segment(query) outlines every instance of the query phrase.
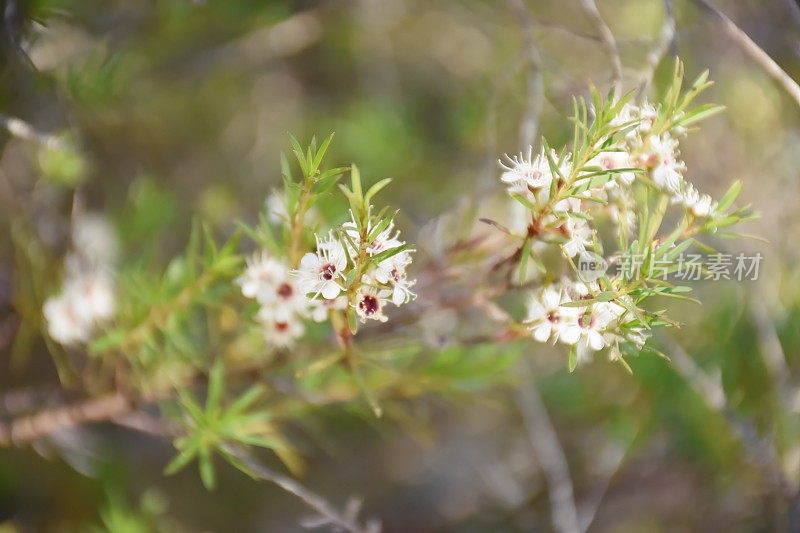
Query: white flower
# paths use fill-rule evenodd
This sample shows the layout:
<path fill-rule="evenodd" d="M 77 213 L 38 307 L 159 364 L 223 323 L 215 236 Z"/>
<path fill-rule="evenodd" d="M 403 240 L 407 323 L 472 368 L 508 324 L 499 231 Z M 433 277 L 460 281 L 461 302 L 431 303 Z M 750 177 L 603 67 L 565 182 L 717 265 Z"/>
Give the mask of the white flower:
<path fill-rule="evenodd" d="M 609 213 L 612 221 L 620 228 L 625 228 L 629 233 L 633 233 L 636 227 L 637 221 L 635 210 L 635 201 L 628 189 L 624 188 L 616 188 L 609 191 Z"/>
<path fill-rule="evenodd" d="M 566 325 L 560 332 L 559 340 L 568 345 L 577 345 L 578 357 L 578 362 L 584 362 L 590 359 L 592 352 L 603 349 L 606 345 L 604 335 L 606 328 L 615 317 L 612 311 L 607 306 L 596 305 L 577 316 L 575 321 Z"/>
<path fill-rule="evenodd" d="M 284 321 L 272 320 L 265 320 L 261 321 L 263 328 L 262 332 L 265 340 L 270 346 L 281 348 L 290 347 L 303 334 L 304 330 L 303 324 L 294 317 Z"/>
<path fill-rule="evenodd" d="M 665 132 L 660 136 L 653 135 L 649 137 L 648 150 L 644 158 L 643 163 L 651 172 L 652 179 L 658 187 L 672 194 L 680 193 L 683 178 L 682 174 L 685 170 L 685 164 L 677 158 L 678 154 L 678 141 Z"/>
<path fill-rule="evenodd" d="M 533 159 L 532 154 L 532 149 L 530 146 L 526 157 L 523 153 L 513 156 L 504 155 L 506 161 L 498 160 L 504 171 L 500 178 L 502 182 L 507 184 L 510 193 L 520 193 L 530 198 L 532 190 L 540 190 L 540 196 L 549 197 L 549 189 L 553 179 L 559 177 L 553 175 L 547 156 L 544 152 L 540 153 Z M 559 170 L 565 177 L 570 171 L 570 161 L 564 160 Z M 560 158 L 557 153 L 551 150 L 551 156 L 555 162 Z M 541 202 L 544 198 L 537 198 Z"/>
<path fill-rule="evenodd" d="M 48 332 L 55 341 L 66 345 L 89 342 L 94 331 L 95 327 L 111 318 L 115 308 L 115 298 L 111 276 L 102 270 L 80 274 L 67 279 L 60 294 L 47 299 L 43 307 L 43 313 L 48 325 Z"/>
<path fill-rule="evenodd" d="M 645 134 L 649 133 L 657 116 L 657 109 L 651 104 L 646 101 L 640 106 L 638 106 L 629 102 L 624 105 L 615 117 L 611 120 L 610 125 L 616 127 L 627 125 L 631 125 L 638 120 L 638 125 L 626 134 L 627 139 L 633 138 L 640 134 Z"/>
<path fill-rule="evenodd" d="M 586 252 L 586 247 L 592 244 L 593 231 L 585 220 L 574 218 L 567 218 L 565 222 L 560 228 L 564 231 L 567 237 L 567 242 L 561 245 L 564 252 L 568 257 L 573 257 L 582 252 Z"/>
<path fill-rule="evenodd" d="M 626 168 L 631 168 L 634 166 L 631 161 L 629 153 L 624 151 L 606 151 L 598 154 L 587 163 L 586 167 L 598 167 L 607 171 Z M 611 179 L 605 184 L 605 188 L 611 188 L 617 185 L 617 180 L 624 185 L 629 185 L 635 180 L 635 174 L 631 171 L 620 172 L 615 174 L 615 179 Z"/>
<path fill-rule="evenodd" d="M 91 337 L 92 325 L 81 316 L 75 308 L 75 301 L 69 294 L 63 293 L 57 296 L 49 298 L 44 302 L 43 313 L 46 320 L 50 337 L 57 342 L 64 345 L 68 345 L 88 342 Z"/>
<path fill-rule="evenodd" d="M 564 307 L 560 305 L 569 301 L 561 288 L 556 286 L 546 286 L 540 295 L 531 299 L 528 306 L 528 313 L 526 322 L 532 324 L 530 328 L 534 339 L 540 342 L 545 342 L 551 338 L 557 340 L 560 332 L 576 315 L 578 308 L 570 307 Z"/>
<path fill-rule="evenodd" d="M 377 320 L 384 323 L 388 318 L 383 314 L 383 309 L 387 298 L 389 295 L 389 291 L 379 289 L 373 286 L 362 285 L 359 289 L 354 306 L 359 317 L 361 317 L 362 322 L 368 319 Z"/>
<path fill-rule="evenodd" d="M 113 282 L 110 275 L 103 271 L 93 271 L 69 280 L 65 286 L 64 291 L 65 295 L 74 301 L 72 308 L 90 324 L 100 323 L 109 319 L 113 316 L 115 305 Z"/>
<path fill-rule="evenodd" d="M 300 293 L 293 280 L 287 275 L 285 279 L 278 284 L 270 287 L 269 297 L 259 301 L 261 305 L 258 315 L 263 320 L 269 319 L 279 321 L 287 321 L 297 315 L 301 315 L 305 313 L 307 308 L 307 301 L 304 295 Z"/>
<path fill-rule="evenodd" d="M 267 198 L 265 201 L 265 205 L 269 221 L 274 224 L 289 223 L 289 215 L 283 197 L 279 191 L 273 191 Z"/>
<path fill-rule="evenodd" d="M 556 202 L 553 207 L 553 212 L 580 212 L 582 206 L 580 198 L 570 196 Z"/>
<path fill-rule="evenodd" d="M 392 290 L 392 302 L 397 306 L 403 305 L 417 296 L 409 289 L 417 282 L 414 280 L 409 280 L 406 272 L 406 268 L 411 262 L 411 256 L 407 251 L 403 251 L 380 262 L 369 276 L 378 283 L 391 286 Z"/>
<path fill-rule="evenodd" d="M 72 239 L 74 250 L 80 255 L 83 260 L 88 262 L 94 267 L 106 266 L 114 263 L 118 256 L 118 241 L 114 229 L 106 217 L 93 213 L 85 213 L 74 218 L 72 229 Z"/>
<path fill-rule="evenodd" d="M 673 199 L 680 203 L 696 217 L 701 218 L 709 217 L 713 213 L 717 206 L 717 204 L 709 194 L 701 194 L 691 183 L 685 182 L 684 190 Z"/>
<path fill-rule="evenodd" d="M 279 191 L 275 190 L 265 199 L 265 209 L 267 213 L 268 220 L 272 223 L 277 225 L 282 224 L 287 224 L 291 221 L 283 195 Z M 319 214 L 315 206 L 311 206 L 305 213 L 305 220 L 309 226 L 314 226 L 319 220 Z"/>
<path fill-rule="evenodd" d="M 401 246 L 405 243 L 399 239 L 399 231 L 395 231 L 393 222 L 390 222 L 387 227 L 380 232 L 372 241 L 368 243 L 365 249 L 368 255 L 372 256 L 387 250 Z M 353 253 L 353 255 L 357 254 L 361 243 L 361 237 L 356 221 L 352 220 L 343 224 L 342 227 L 350 239 L 347 242 L 348 249 Z M 371 234 L 374 229 L 370 221 L 367 227 L 366 234 Z M 371 211 L 372 207 L 371 205 L 368 210 Z"/>
<path fill-rule="evenodd" d="M 242 293 L 245 297 L 255 299 L 261 303 L 270 301 L 274 295 L 275 288 L 286 279 L 287 267 L 281 262 L 271 257 L 265 250 L 247 259 L 247 266 L 244 272 L 236 281 L 241 287 Z"/>
<path fill-rule="evenodd" d="M 317 236 L 317 253 L 306 253 L 301 259 L 300 268 L 292 272 L 298 277 L 298 287 L 303 294 L 311 294 L 315 297 L 319 295 L 326 299 L 336 298 L 343 289 L 337 280 L 344 277 L 344 270 L 347 265 L 347 256 L 341 243 L 333 237 L 329 235 L 328 239 L 321 239 Z"/>
<path fill-rule="evenodd" d="M 343 310 L 347 309 L 347 297 L 342 295 L 334 299 L 328 300 L 313 299 L 307 300 L 307 308 L 306 313 L 314 322 L 324 322 L 328 317 L 329 310 Z"/>

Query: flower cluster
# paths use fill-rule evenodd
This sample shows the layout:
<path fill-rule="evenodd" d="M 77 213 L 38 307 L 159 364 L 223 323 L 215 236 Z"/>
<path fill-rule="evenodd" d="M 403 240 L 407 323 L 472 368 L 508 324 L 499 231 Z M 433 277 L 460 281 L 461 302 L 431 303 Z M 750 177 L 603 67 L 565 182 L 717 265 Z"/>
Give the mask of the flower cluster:
<path fill-rule="evenodd" d="M 670 196 L 672 203 L 681 205 L 696 218 L 705 218 L 711 216 L 718 206 L 709 195 L 699 193 L 693 184 L 685 180 L 686 164 L 680 159 L 679 138 L 686 135 L 686 128 L 678 124 L 660 131 L 653 131 L 654 122 L 658 116 L 658 108 L 646 101 L 640 105 L 626 103 L 614 123 L 621 125 L 623 120 L 633 121 L 636 126 L 628 134 L 618 147 L 628 155 L 628 161 L 634 166 L 645 171 L 650 179 L 657 187 Z"/>
<path fill-rule="evenodd" d="M 305 328 L 303 323 L 307 318 L 322 323 L 327 317 L 327 307 L 308 300 L 303 296 L 297 280 L 290 273 L 290 269 L 285 262 L 269 255 L 263 250 L 248 259 L 246 269 L 237 280 L 243 295 L 258 302 L 259 308 L 255 318 L 262 327 L 265 340 L 271 347 L 284 348 L 293 345 L 296 340 L 303 335 Z M 341 301 L 332 300 L 329 305 L 333 307 L 340 305 Z"/>
<path fill-rule="evenodd" d="M 117 244 L 116 239 L 107 221 L 98 215 L 84 214 L 75 218 L 72 230 L 72 242 L 73 248 L 65 260 L 66 278 L 59 293 L 47 299 L 44 304 L 43 311 L 50 337 L 57 342 L 64 345 L 84 344 L 91 340 L 98 326 L 107 321 L 114 315 L 115 305 L 115 298 L 112 268 L 116 255 Z"/>
<path fill-rule="evenodd" d="M 610 97 L 605 101 L 594 91 L 591 105 L 576 100 L 573 147 L 556 152 L 543 141 L 541 150 L 535 156 L 532 150 L 500 160 L 500 179 L 517 206 L 511 226 L 523 243 L 513 256 L 520 270 L 520 280 L 527 280 L 528 263 L 535 263 L 539 271 L 552 276 L 547 246 L 558 247 L 556 276 L 563 276 L 566 266 L 580 278 L 545 287 L 530 303 L 528 320 L 534 339 L 543 342 L 550 340 L 573 346 L 570 366 L 588 360 L 593 352 L 607 348 L 611 359 L 622 360 L 622 352 L 639 352 L 652 326 L 670 324 L 657 313 L 648 313 L 641 305 L 648 296 L 674 296 L 691 288 L 666 285 L 642 272 L 633 280 L 606 271 L 620 254 L 639 253 L 648 266 L 665 263 L 692 244 L 693 236 L 706 232 L 711 233 L 747 217 L 746 209 L 727 213 L 741 186 L 736 183 L 719 202 L 700 192 L 684 178 L 686 166 L 680 157 L 679 138 L 686 135 L 686 127 L 720 110 L 711 104 L 688 108 L 693 98 L 709 85 L 704 74 L 681 96 L 682 69 L 678 64 L 674 83 L 661 103 L 632 103 Z M 599 223 L 604 217 L 616 227 L 617 254 L 604 252 Z M 666 235 L 657 237 L 669 204 L 679 208 L 678 225 Z"/>
<path fill-rule="evenodd" d="M 578 364 L 589 361 L 593 352 L 608 348 L 610 359 L 615 360 L 622 357 L 620 345 L 628 341 L 640 349 L 649 336 L 649 332 L 636 324 L 635 317 L 620 304 L 613 302 L 587 302 L 591 294 L 600 291 L 596 283 L 573 282 L 567 280 L 543 287 L 529 302 L 526 321 L 534 339 L 540 342 L 559 342 L 576 347 Z"/>
<path fill-rule="evenodd" d="M 294 271 L 300 290 L 314 306 L 321 302 L 326 305 L 341 298 L 340 294 L 345 293 L 349 304 L 362 321 L 370 320 L 386 321 L 385 306 L 390 301 L 396 306 L 401 306 L 416 297 L 410 289 L 416 282 L 408 278 L 407 268 L 412 262 L 410 251 L 399 238 L 399 232 L 395 231 L 393 222 L 389 221 L 381 227 L 373 224 L 370 215 L 362 228 L 354 215 L 351 221 L 343 224 L 337 235 L 332 232 L 325 237 L 316 236 L 317 246 L 316 252 L 309 252 L 302 257 L 299 268 Z"/>

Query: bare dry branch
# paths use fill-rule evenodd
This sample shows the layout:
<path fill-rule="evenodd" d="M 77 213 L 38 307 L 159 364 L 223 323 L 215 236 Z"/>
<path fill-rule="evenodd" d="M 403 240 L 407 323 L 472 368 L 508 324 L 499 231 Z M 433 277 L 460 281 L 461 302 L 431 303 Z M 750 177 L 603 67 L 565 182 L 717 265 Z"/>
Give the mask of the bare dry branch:
<path fill-rule="evenodd" d="M 227 445 L 224 450 L 240 461 L 249 471 L 260 479 L 274 483 L 284 490 L 297 497 L 321 515 L 331 525 L 351 533 L 377 533 L 380 529 L 380 525 L 376 522 L 370 522 L 364 526 L 358 523 L 352 512 L 340 512 L 335 507 L 322 497 L 316 494 L 294 479 L 268 468 L 243 449 Z"/>
<path fill-rule="evenodd" d="M 20 139 L 38 143 L 46 147 L 56 149 L 62 149 L 67 146 L 63 139 L 55 135 L 41 132 L 37 130 L 30 124 L 18 118 L 0 114 L 0 123 L 11 135 Z"/>
<path fill-rule="evenodd" d="M 130 400 L 118 392 L 115 392 L 70 405 L 56 408 L 48 409 L 32 415 L 16 419 L 6 424 L 0 423 L 0 446 L 7 446 L 18 445 L 33 441 L 59 430 L 78 426 L 83 424 L 109 420 L 128 412 L 132 409 Z"/>
<path fill-rule="evenodd" d="M 760 436 L 755 424 L 736 413 L 729 407 L 719 376 L 713 378 L 700 368 L 677 342 L 666 339 L 674 367 L 696 393 L 701 397 L 708 408 L 713 411 L 723 413 L 734 435 L 740 440 L 747 455 L 759 471 L 767 484 L 775 494 L 788 501 L 793 501 L 797 491 L 784 474 L 774 441 L 770 436 Z"/>
<path fill-rule="evenodd" d="M 525 149 L 534 143 L 538 130 L 539 119 L 542 110 L 544 98 L 544 86 L 542 74 L 542 58 L 534 39 L 534 23 L 523 0 L 509 0 L 510 5 L 518 19 L 523 33 L 524 47 L 529 69 L 527 83 L 526 109 L 520 125 L 520 133 L 521 149 Z"/>
<path fill-rule="evenodd" d="M 666 55 L 675 38 L 676 24 L 674 10 L 674 0 L 664 0 L 664 19 L 659 36 L 654 45 L 648 54 L 645 66 L 641 73 L 640 78 L 638 92 L 640 96 L 652 80 L 656 69 Z"/>
<path fill-rule="evenodd" d="M 724 13 L 707 0 L 692 0 L 697 5 L 720 20 L 727 33 L 737 45 L 771 77 L 800 105 L 800 85 L 794 80 L 759 46 Z"/>
<path fill-rule="evenodd" d="M 576 533 L 581 531 L 574 497 L 574 493 L 567 460 L 549 416 L 536 388 L 536 384 L 532 378 L 529 363 L 520 358 L 519 371 L 522 377 L 518 391 L 518 404 L 530 442 L 544 473 L 547 482 L 553 526 L 556 531 L 562 533 Z"/>
<path fill-rule="evenodd" d="M 620 89 L 620 85 L 622 80 L 622 65 L 616 41 L 613 34 L 600 13 L 595 0 L 581 0 L 581 4 L 584 11 L 590 19 L 598 32 L 602 42 L 611 61 L 612 65 L 612 78 L 615 91 L 618 95 Z"/>

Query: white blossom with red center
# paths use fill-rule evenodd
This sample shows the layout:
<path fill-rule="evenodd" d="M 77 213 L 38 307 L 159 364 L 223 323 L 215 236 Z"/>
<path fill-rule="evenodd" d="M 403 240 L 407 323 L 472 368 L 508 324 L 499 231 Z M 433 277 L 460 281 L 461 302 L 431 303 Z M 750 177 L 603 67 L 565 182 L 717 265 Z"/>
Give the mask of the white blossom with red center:
<path fill-rule="evenodd" d="M 341 243 L 330 234 L 327 239 L 317 237 L 317 253 L 307 253 L 302 257 L 299 268 L 293 271 L 297 278 L 297 284 L 301 293 L 315 298 L 320 295 L 326 299 L 335 299 L 343 289 L 340 282 L 344 277 L 344 272 L 347 266 L 347 256 Z"/>

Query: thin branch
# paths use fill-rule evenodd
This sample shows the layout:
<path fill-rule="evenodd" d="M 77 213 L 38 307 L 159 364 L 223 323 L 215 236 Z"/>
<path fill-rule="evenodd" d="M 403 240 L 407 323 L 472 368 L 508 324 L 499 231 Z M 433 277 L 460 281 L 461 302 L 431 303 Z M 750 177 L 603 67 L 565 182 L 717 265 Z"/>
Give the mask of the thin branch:
<path fill-rule="evenodd" d="M 553 526 L 558 533 L 577 533 L 581 531 L 574 497 L 574 493 L 567 460 L 549 416 L 536 388 L 536 384 L 532 378 L 529 364 L 523 357 L 519 364 L 519 372 L 522 377 L 518 391 L 517 401 L 530 442 L 546 477 L 551 510 Z"/>
<path fill-rule="evenodd" d="M 697 5 L 720 20 L 726 32 L 733 41 L 792 97 L 799 106 L 800 104 L 800 85 L 794 80 L 759 46 L 724 13 L 707 0 L 692 0 Z"/>
<path fill-rule="evenodd" d="M 544 86 L 542 74 L 542 57 L 534 39 L 534 23 L 523 0 L 508 0 L 519 21 L 523 34 L 525 51 L 529 66 L 527 85 L 527 92 L 526 109 L 520 125 L 520 131 L 521 149 L 525 149 L 534 143 L 538 130 L 539 119 L 542 110 L 544 97 Z"/>
<path fill-rule="evenodd" d="M 0 124 L 13 136 L 23 140 L 35 142 L 52 149 L 62 149 L 66 147 L 65 141 L 61 138 L 55 135 L 37 131 L 32 125 L 18 118 L 0 114 Z"/>
<path fill-rule="evenodd" d="M 674 9 L 674 0 L 664 0 L 664 18 L 659 36 L 649 53 L 648 53 L 645 66 L 641 73 L 639 82 L 638 95 L 642 94 L 647 86 L 651 83 L 656 69 L 668 52 L 674 40 L 676 31 L 676 23 Z"/>
<path fill-rule="evenodd" d="M 66 406 L 45 410 L 35 414 L 19 418 L 7 423 L 0 423 L 0 447 L 18 445 L 37 440 L 58 430 L 75 427 L 84 424 L 109 420 L 132 410 L 132 405 L 129 399 L 119 393 L 115 392 Z"/>
<path fill-rule="evenodd" d="M 750 318 L 755 328 L 760 351 L 772 379 L 775 383 L 782 400 L 791 407 L 798 394 L 797 388 L 791 384 L 791 373 L 787 363 L 785 354 L 772 319 L 762 299 L 757 296 L 752 296 L 749 303 Z"/>
<path fill-rule="evenodd" d="M 703 370 L 687 353 L 681 345 L 665 336 L 663 336 L 669 348 L 669 354 L 673 366 L 697 394 L 701 397 L 708 408 L 715 412 L 721 412 L 725 407 L 727 400 L 719 373 L 712 376 Z"/>
<path fill-rule="evenodd" d="M 746 453 L 773 491 L 787 501 L 792 501 L 796 494 L 796 490 L 784 474 L 775 444 L 771 438 L 759 435 L 756 425 L 735 412 L 728 403 L 719 375 L 713 378 L 700 368 L 679 344 L 665 336 L 673 366 L 686 380 L 692 389 L 701 397 L 708 408 L 712 411 L 722 413 L 730 426 L 733 434 L 740 440 Z"/>
<path fill-rule="evenodd" d="M 636 436 L 633 437 L 625 448 L 620 452 L 607 472 L 604 478 L 593 491 L 591 495 L 584 500 L 580 505 L 579 514 L 580 527 L 582 532 L 587 532 L 595 519 L 613 479 L 619 470 L 627 455 L 636 440 L 641 427 L 636 430 Z"/>
<path fill-rule="evenodd" d="M 584 11 L 591 20 L 599 34 L 602 42 L 611 61 L 612 65 L 612 81 L 616 94 L 619 93 L 622 76 L 622 66 L 618 48 L 613 34 L 600 13 L 595 0 L 581 0 L 581 4 Z"/>
<path fill-rule="evenodd" d="M 316 494 L 294 479 L 266 467 L 245 450 L 232 446 L 224 446 L 225 451 L 240 461 L 249 471 L 260 479 L 274 483 L 284 490 L 296 496 L 326 519 L 328 524 L 332 525 L 351 533 L 375 533 L 380 531 L 380 525 L 376 522 L 371 522 L 366 525 L 359 524 L 354 516 L 347 516 L 355 513 L 342 513 L 322 497 Z"/>

